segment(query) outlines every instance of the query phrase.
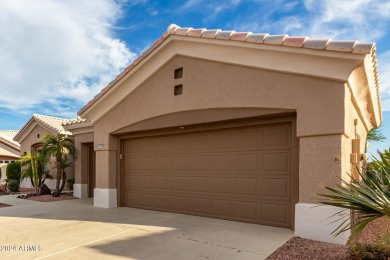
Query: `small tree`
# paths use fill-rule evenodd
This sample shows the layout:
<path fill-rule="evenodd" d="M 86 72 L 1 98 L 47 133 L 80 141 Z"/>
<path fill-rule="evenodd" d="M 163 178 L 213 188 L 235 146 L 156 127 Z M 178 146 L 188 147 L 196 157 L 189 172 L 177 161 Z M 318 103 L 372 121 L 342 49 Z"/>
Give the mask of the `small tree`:
<path fill-rule="evenodd" d="M 66 177 L 65 170 L 67 166 L 68 160 L 68 156 L 71 156 L 74 160 L 76 155 L 76 150 L 74 144 L 74 140 L 65 135 L 61 134 L 55 135 L 49 134 L 44 136 L 43 140 L 44 146 L 42 150 L 46 156 L 51 156 L 49 155 L 55 156 L 56 161 L 55 166 L 57 174 L 56 187 L 53 193 L 53 197 L 59 197 L 62 191 L 66 181 Z M 65 183 L 61 184 L 61 189 L 60 186 L 61 181 Z"/>

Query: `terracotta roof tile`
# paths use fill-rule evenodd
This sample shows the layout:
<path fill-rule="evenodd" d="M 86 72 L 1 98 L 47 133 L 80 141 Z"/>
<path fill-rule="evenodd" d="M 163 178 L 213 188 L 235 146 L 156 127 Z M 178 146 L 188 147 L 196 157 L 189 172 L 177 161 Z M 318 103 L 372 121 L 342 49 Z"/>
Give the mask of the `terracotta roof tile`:
<path fill-rule="evenodd" d="M 312 39 L 304 36 L 294 37 L 296 36 L 278 35 L 270 35 L 265 33 L 259 34 L 255 34 L 248 32 L 222 31 L 218 29 L 213 30 L 209 30 L 202 28 L 198 29 L 186 28 L 182 28 L 172 23 L 158 40 L 155 41 L 152 47 L 148 49 L 122 72 L 110 83 L 108 88 L 98 94 L 82 108 L 78 113 L 79 115 L 89 107 L 115 84 L 128 72 L 147 56 L 169 36 L 174 34 L 180 37 L 187 37 L 206 38 L 220 40 L 229 40 L 253 43 L 258 44 L 264 44 L 279 45 L 290 48 L 303 48 L 330 51 L 345 52 L 361 54 L 371 54 L 372 58 L 374 74 L 377 78 L 378 73 L 377 69 L 374 43 L 360 43 L 356 41 L 333 41 L 327 38 L 314 38 Z M 380 108 L 379 86 L 377 80 L 376 82 L 377 93 L 379 106 Z"/>
<path fill-rule="evenodd" d="M 302 36 L 295 36 L 293 37 L 286 37 L 283 42 L 284 47 L 285 46 L 296 47 L 303 47 L 304 42 L 305 42 L 308 37 Z"/>
<path fill-rule="evenodd" d="M 166 32 L 168 33 L 166 34 L 174 34 L 177 28 L 181 28 L 175 24 L 170 24 L 168 27 Z"/>
<path fill-rule="evenodd" d="M 230 40 L 241 41 L 246 41 L 248 36 L 252 34 L 251 32 L 233 32 L 230 38 Z"/>
<path fill-rule="evenodd" d="M 268 34 L 252 34 L 248 35 L 248 36 L 246 40 L 247 42 L 256 43 L 263 43 L 266 36 L 268 36 Z"/>
<path fill-rule="evenodd" d="M 303 45 L 303 48 L 315 49 L 324 50 L 326 49 L 327 45 L 330 40 L 331 39 L 325 38 L 316 38 L 312 39 L 308 38 Z"/>
<path fill-rule="evenodd" d="M 67 122 L 73 119 L 66 119 L 55 117 L 37 114 L 33 114 L 32 118 L 38 122 L 39 122 L 45 126 L 53 131 L 54 133 L 59 134 L 64 134 L 71 135 L 72 133 L 68 131 L 63 128 L 62 124 Z"/>
<path fill-rule="evenodd" d="M 344 52 L 352 52 L 357 41 L 329 41 L 327 45 L 326 50 Z"/>
<path fill-rule="evenodd" d="M 201 37 L 203 32 L 203 31 L 207 30 L 204 28 L 200 28 L 202 29 L 193 29 L 189 30 L 187 35 L 191 37 Z"/>
<path fill-rule="evenodd" d="M 178 28 L 177 30 L 176 28 L 175 35 L 178 35 L 187 36 L 188 32 L 190 32 L 188 31 L 194 28 Z"/>
<path fill-rule="evenodd" d="M 264 44 L 277 45 L 282 45 L 284 40 L 288 35 L 267 35 L 264 39 Z"/>
<path fill-rule="evenodd" d="M 62 123 L 62 126 L 65 126 L 77 124 L 86 122 L 87 120 L 80 117 L 78 117 L 76 118 L 67 120 L 66 122 Z"/>
<path fill-rule="evenodd" d="M 216 39 L 229 40 L 230 40 L 230 38 L 232 34 L 233 33 L 236 31 L 218 31 L 216 35 Z"/>
<path fill-rule="evenodd" d="M 201 37 L 205 38 L 209 38 L 213 39 L 216 38 L 217 33 L 221 31 L 220 29 L 215 29 L 217 30 L 205 30 L 202 32 L 202 36 Z"/>
<path fill-rule="evenodd" d="M 18 150 L 20 149 L 20 144 L 17 142 L 13 140 L 14 136 L 20 131 L 18 130 L 0 130 L 0 141 L 5 143 L 10 146 Z"/>

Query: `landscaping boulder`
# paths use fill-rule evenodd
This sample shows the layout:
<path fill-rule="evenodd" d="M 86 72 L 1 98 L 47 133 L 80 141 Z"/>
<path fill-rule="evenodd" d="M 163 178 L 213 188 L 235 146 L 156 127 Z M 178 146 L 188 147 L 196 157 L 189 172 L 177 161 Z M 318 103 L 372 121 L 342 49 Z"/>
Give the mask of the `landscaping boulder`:
<path fill-rule="evenodd" d="M 42 184 L 39 188 L 39 195 L 51 195 L 51 191 L 47 186 L 46 184 Z"/>

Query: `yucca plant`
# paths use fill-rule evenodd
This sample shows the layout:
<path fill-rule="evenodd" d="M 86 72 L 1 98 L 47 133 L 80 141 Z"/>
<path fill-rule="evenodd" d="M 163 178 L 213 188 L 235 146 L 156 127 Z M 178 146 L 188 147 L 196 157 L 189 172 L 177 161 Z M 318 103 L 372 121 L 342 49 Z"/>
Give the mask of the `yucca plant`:
<path fill-rule="evenodd" d="M 22 166 L 21 179 L 25 179 L 29 178 L 33 187 L 36 189 L 40 187 L 43 182 L 47 179 L 51 179 L 53 178 L 49 173 L 49 171 L 45 169 L 45 165 L 47 164 L 48 160 L 48 158 L 41 152 L 39 151 L 33 154 L 28 154 L 22 157 L 20 161 Z"/>
<path fill-rule="evenodd" d="M 390 217 L 390 151 L 386 149 L 383 153 L 379 153 L 380 159 L 374 158 L 375 167 L 372 167 L 363 172 L 359 171 L 360 181 L 356 180 L 353 176 L 349 175 L 352 181 L 341 179 L 341 183 L 333 187 L 325 187 L 331 194 L 317 194 L 328 199 L 321 203 L 338 207 L 343 209 L 335 215 L 340 216 L 341 223 L 332 233 L 336 236 L 348 230 L 352 230 L 351 241 L 355 236 L 359 235 L 366 225 L 374 220 L 384 216 Z"/>

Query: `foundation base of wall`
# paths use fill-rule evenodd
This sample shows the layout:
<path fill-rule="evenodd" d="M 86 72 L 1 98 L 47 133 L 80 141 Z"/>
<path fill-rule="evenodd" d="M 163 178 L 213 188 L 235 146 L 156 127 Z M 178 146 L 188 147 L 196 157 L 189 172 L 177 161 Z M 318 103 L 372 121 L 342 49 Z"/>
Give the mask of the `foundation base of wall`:
<path fill-rule="evenodd" d="M 343 232 L 343 233 L 336 237 L 331 234 L 338 226 L 341 222 L 339 221 L 333 222 L 339 218 L 338 216 L 330 217 L 333 215 L 341 211 L 343 209 L 331 206 L 314 204 L 298 203 L 295 208 L 295 236 L 303 238 L 315 240 L 325 242 L 339 244 L 345 244 L 350 236 L 350 231 Z"/>
<path fill-rule="evenodd" d="M 94 207 L 110 208 L 117 207 L 117 190 L 115 189 L 109 189 L 95 188 L 94 191 Z"/>
<path fill-rule="evenodd" d="M 86 184 L 74 184 L 73 187 L 73 196 L 81 199 L 88 198 L 88 185 Z"/>
<path fill-rule="evenodd" d="M 20 183 L 20 187 L 25 188 L 33 188 L 32 184 L 31 183 L 30 179 L 23 179 Z M 56 184 L 56 180 L 54 179 L 51 180 L 47 179 L 46 178 L 45 183 L 48 187 L 50 189 L 53 191 L 55 188 Z M 67 188 L 66 185 L 64 190 L 68 189 Z"/>

